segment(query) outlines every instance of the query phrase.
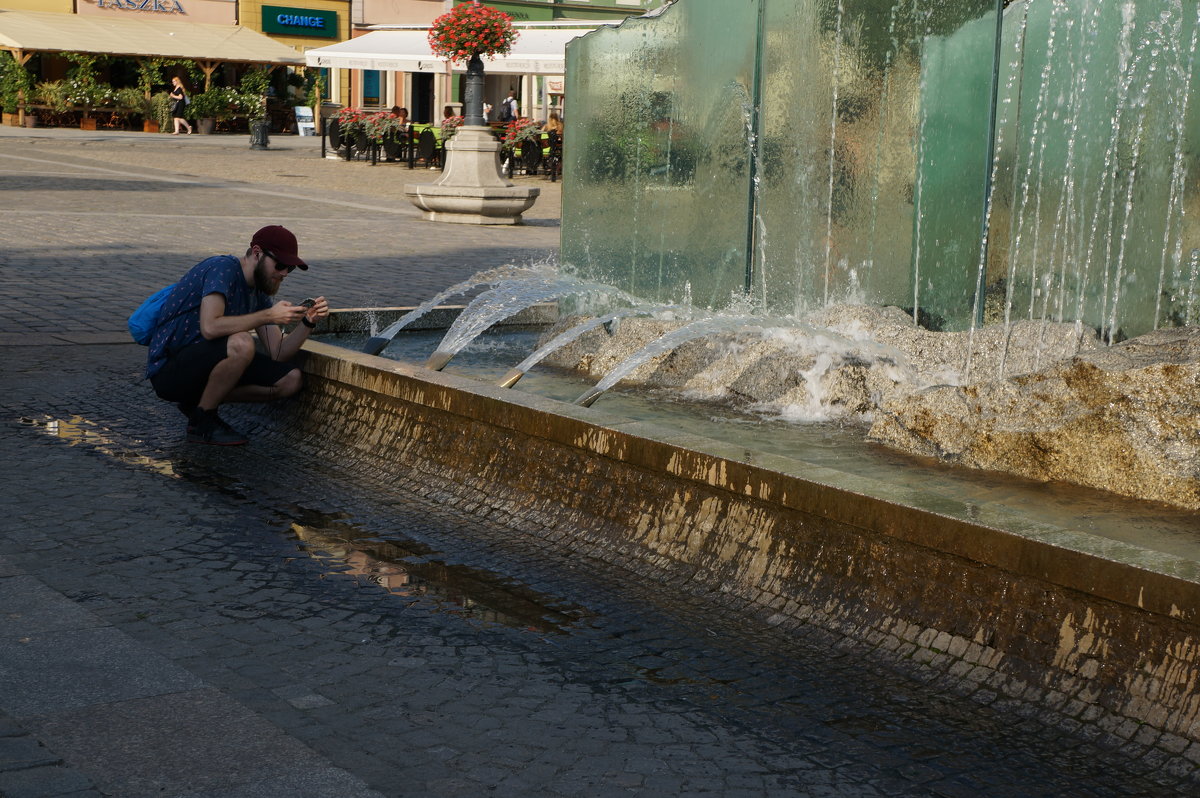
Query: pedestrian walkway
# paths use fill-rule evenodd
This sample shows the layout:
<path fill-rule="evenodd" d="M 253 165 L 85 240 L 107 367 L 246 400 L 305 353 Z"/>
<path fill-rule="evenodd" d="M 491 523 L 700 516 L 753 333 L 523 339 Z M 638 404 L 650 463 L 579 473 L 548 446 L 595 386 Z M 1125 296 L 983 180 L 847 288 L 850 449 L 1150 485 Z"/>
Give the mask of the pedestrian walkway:
<path fill-rule="evenodd" d="M 544 191 L 525 226 L 484 228 L 423 222 L 402 196 L 403 181 L 432 178 L 416 169 L 322 160 L 310 140 L 287 136 L 266 153 L 244 149 L 232 138 L 0 130 L 0 462 L 0 796 L 608 796 L 1189 795 L 1199 751 L 1168 739 L 1147 748 L 1130 732 L 996 698 L 987 707 L 931 693 L 907 670 L 866 658 L 853 645 L 815 629 L 782 633 L 721 608 L 665 594 L 621 563 L 582 561 L 478 507 L 440 504 L 403 491 L 420 473 L 378 474 L 319 446 L 257 441 L 235 451 L 184 444 L 181 416 L 139 379 L 146 351 L 128 341 L 123 320 L 140 299 L 207 254 L 238 251 L 263 223 L 293 228 L 311 268 L 286 279 L 285 298 L 325 294 L 336 307 L 413 304 L 482 268 L 554 257 L 559 233 L 557 188 Z"/>

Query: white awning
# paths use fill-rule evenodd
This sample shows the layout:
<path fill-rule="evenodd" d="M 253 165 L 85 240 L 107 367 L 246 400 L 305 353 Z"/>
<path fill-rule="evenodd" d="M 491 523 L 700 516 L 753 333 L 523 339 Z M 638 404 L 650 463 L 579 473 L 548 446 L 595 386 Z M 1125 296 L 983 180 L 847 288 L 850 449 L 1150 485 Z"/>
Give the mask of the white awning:
<path fill-rule="evenodd" d="M 187 22 L 150 20 L 137 17 L 125 18 L 28 11 L 0 11 L 0 49 L 29 52 L 75 52 L 133 57 L 150 56 L 211 61 L 301 65 L 303 60 L 300 52 L 246 27 Z"/>
<path fill-rule="evenodd" d="M 376 30 L 359 37 L 327 46 L 306 50 L 305 55 L 308 66 L 389 71 L 445 73 L 446 60 L 433 55 L 428 43 L 427 30 Z M 567 42 L 590 31 L 590 27 L 565 29 L 521 29 L 510 54 L 482 58 L 487 74 L 563 74 L 565 70 L 565 54 Z M 466 64 L 460 61 L 453 64 L 454 72 L 466 72 Z"/>

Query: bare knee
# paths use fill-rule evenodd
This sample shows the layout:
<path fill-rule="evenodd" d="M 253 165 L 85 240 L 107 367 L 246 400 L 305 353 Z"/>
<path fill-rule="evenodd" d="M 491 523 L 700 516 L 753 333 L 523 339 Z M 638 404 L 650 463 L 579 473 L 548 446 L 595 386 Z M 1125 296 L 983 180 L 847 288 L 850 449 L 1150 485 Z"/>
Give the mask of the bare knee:
<path fill-rule="evenodd" d="M 301 388 L 303 384 L 303 377 L 300 369 L 292 369 L 275 383 L 274 387 L 279 398 L 285 398 L 296 394 Z"/>
<path fill-rule="evenodd" d="M 255 349 L 254 340 L 248 332 L 240 332 L 229 336 L 227 340 L 227 358 L 246 364 L 252 360 L 255 353 Z"/>

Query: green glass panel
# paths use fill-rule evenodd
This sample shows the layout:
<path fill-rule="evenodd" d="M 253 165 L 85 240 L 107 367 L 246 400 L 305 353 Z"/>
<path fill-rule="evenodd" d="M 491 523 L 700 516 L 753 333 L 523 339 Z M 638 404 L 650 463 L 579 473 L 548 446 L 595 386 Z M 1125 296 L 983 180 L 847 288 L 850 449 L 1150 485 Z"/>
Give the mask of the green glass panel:
<path fill-rule="evenodd" d="M 918 102 L 913 103 L 917 135 L 916 174 L 912 189 L 912 287 L 906 301 L 893 304 L 915 308 L 917 316 L 927 325 L 938 329 L 966 329 L 975 320 L 975 304 L 987 199 L 993 82 L 997 28 L 993 2 L 976 3 L 976 12 L 993 11 L 957 27 L 941 26 L 949 34 L 927 36 L 921 46 Z"/>
<path fill-rule="evenodd" d="M 1200 147 L 1196 62 L 1197 2 L 1168 0 L 1117 3 L 1106 0 L 1080 0 L 1072 3 L 1018 2 L 1006 10 L 1001 124 L 997 138 L 998 167 L 987 277 L 993 317 L 1080 320 L 1117 338 L 1136 335 L 1158 326 L 1200 322 L 1195 283 L 1200 232 L 1194 222 L 1200 199 L 1196 178 Z"/>
<path fill-rule="evenodd" d="M 936 134 L 953 145 L 943 174 L 964 182 L 961 199 L 975 211 L 975 223 L 955 230 L 969 250 L 979 236 L 986 170 L 986 141 L 995 22 L 986 22 L 995 0 L 965 0 L 953 4 L 924 0 L 773 0 L 767 3 L 760 188 L 754 292 L 758 303 L 773 312 L 799 314 L 832 302 L 856 301 L 910 307 L 914 304 L 912 259 L 917 167 L 923 136 Z M 954 72 L 953 99 L 947 86 L 936 99 L 943 100 L 943 112 L 922 116 L 922 72 L 944 59 L 947 36 L 968 27 L 982 32 L 969 70 Z"/>
<path fill-rule="evenodd" d="M 593 33 L 569 47 L 567 183 L 564 193 L 564 262 L 573 270 L 661 300 L 681 299 L 680 285 L 691 286 L 690 299 L 698 305 L 723 308 L 739 298 L 751 276 L 751 305 L 767 313 L 799 313 L 838 299 L 913 305 L 912 259 L 917 152 L 921 133 L 921 73 L 926 51 L 967 24 L 985 29 L 993 0 L 948 4 L 931 0 L 773 0 L 732 4 L 715 0 L 688 0 L 649 20 L 629 20 L 618 29 Z M 959 144 L 961 159 L 975 158 L 971 181 L 975 222 L 966 229 L 967 244 L 977 250 L 986 174 L 986 139 L 995 23 L 992 39 L 983 42 L 982 71 L 973 70 L 961 91 L 975 107 L 962 110 L 969 122 L 970 148 Z"/>
<path fill-rule="evenodd" d="M 655 17 L 592 33 L 569 46 L 563 257 L 567 268 L 654 299 L 721 308 L 735 301 L 772 314 L 798 314 L 831 302 L 856 301 L 905 307 L 931 326 L 963 329 L 975 322 L 1041 318 L 1083 321 L 1118 337 L 1169 324 L 1200 323 L 1200 180 L 1200 111 L 1197 107 L 1197 0 L 1014 0 L 997 21 L 996 0 L 686 0 Z"/>
<path fill-rule="evenodd" d="M 648 298 L 723 307 L 744 286 L 749 209 L 750 155 L 748 122 L 752 99 L 758 16 L 756 2 L 727 3 L 720 0 L 693 0 L 673 6 L 658 19 L 630 18 L 617 29 L 599 29 L 568 46 L 567 133 L 565 138 L 562 258 L 566 269 Z"/>

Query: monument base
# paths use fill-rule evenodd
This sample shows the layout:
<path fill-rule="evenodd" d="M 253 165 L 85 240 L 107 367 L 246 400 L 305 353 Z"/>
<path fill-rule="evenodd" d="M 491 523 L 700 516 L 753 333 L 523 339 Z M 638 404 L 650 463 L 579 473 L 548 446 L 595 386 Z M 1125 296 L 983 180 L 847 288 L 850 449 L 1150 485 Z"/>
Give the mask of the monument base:
<path fill-rule="evenodd" d="M 500 145 L 488 127 L 480 126 L 462 126 L 446 144 L 447 156 L 443 176 L 436 182 L 428 185 L 410 184 L 405 186 L 405 194 L 412 203 L 421 209 L 425 220 L 463 224 L 519 224 L 522 213 L 530 207 L 540 193 L 539 188 L 517 187 L 500 174 L 499 151 Z"/>

